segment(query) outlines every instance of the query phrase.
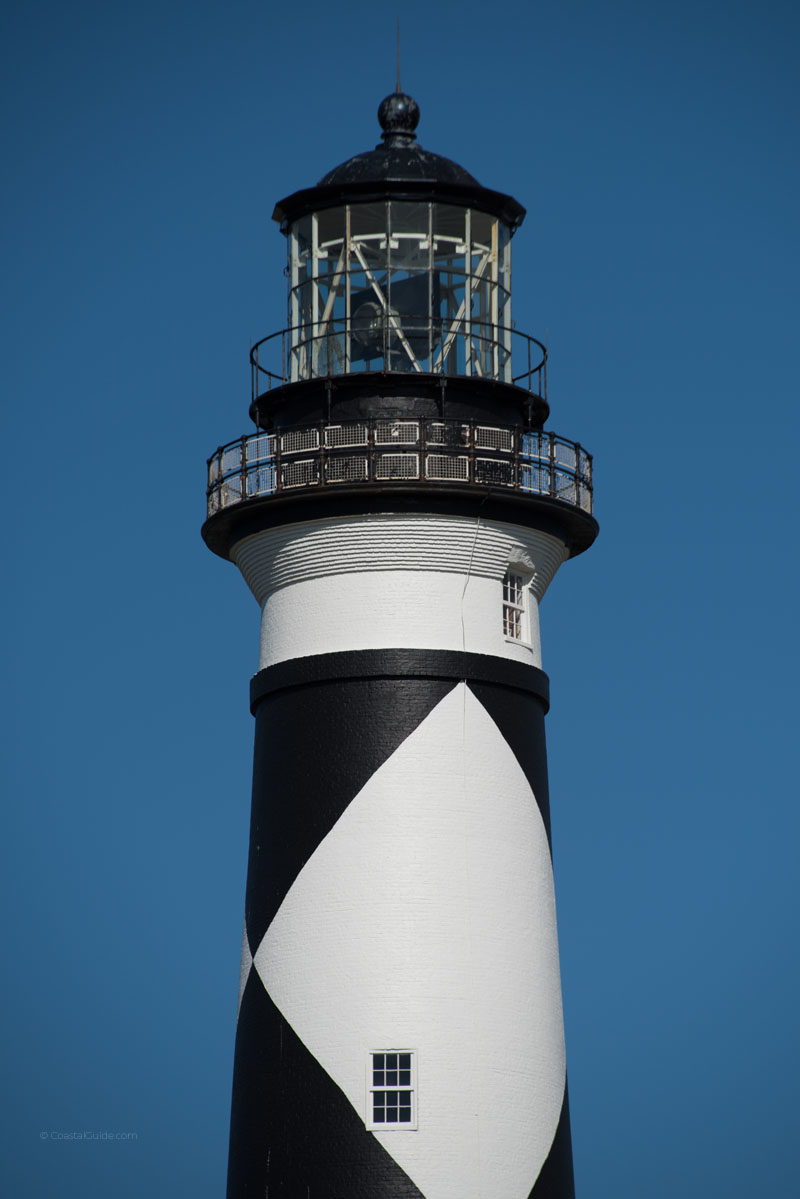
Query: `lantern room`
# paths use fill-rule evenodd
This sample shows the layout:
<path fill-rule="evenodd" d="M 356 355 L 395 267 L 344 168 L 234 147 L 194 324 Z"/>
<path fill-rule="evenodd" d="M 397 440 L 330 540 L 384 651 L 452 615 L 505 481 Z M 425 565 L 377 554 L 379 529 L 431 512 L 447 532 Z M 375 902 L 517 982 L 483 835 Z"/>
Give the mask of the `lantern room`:
<path fill-rule="evenodd" d="M 275 386 L 339 380 L 339 395 L 349 376 L 377 374 L 416 377 L 417 391 L 435 379 L 483 381 L 524 389 L 527 422 L 539 423 L 546 416 L 545 349 L 541 342 L 513 330 L 511 311 L 511 239 L 526 214 L 514 198 L 484 187 L 460 165 L 423 149 L 415 139 L 420 110 L 413 98 L 396 91 L 380 104 L 381 144 L 335 167 L 313 187 L 296 192 L 278 203 L 273 214 L 287 240 L 288 328 L 258 343 L 252 351 L 254 416 L 260 425 L 272 406 L 258 400 Z M 500 406 L 523 409 L 506 394 Z"/>

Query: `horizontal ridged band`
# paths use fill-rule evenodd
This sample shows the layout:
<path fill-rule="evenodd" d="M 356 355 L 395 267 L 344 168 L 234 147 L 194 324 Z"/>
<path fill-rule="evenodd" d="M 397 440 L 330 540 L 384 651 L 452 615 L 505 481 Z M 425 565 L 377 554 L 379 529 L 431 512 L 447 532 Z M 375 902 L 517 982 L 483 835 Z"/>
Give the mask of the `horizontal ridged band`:
<path fill-rule="evenodd" d="M 552 535 L 514 525 L 475 517 L 388 513 L 295 523 L 262 531 L 237 543 L 231 555 L 261 606 L 274 589 L 321 576 L 368 571 L 446 571 L 501 580 L 510 563 L 524 565 L 531 575 L 532 591 L 540 602 L 556 572 L 569 553 L 564 543 Z"/>

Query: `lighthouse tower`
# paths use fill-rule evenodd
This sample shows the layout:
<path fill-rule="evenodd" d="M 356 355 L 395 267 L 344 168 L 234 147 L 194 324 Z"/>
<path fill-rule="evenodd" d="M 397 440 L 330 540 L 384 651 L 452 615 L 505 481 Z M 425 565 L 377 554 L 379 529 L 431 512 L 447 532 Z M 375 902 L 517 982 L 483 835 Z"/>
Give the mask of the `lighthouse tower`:
<path fill-rule="evenodd" d="M 573 1190 L 544 737 L 549 682 L 541 667 L 538 606 L 558 567 L 595 539 L 590 457 L 579 445 L 542 429 L 548 416 L 545 346 L 512 326 L 511 240 L 525 213 L 514 198 L 482 186 L 464 168 L 417 145 L 418 105 L 399 90 L 380 104 L 381 143 L 277 203 L 274 215 L 288 243 L 288 328 L 259 342 L 251 351 L 255 432 L 224 445 L 209 460 L 208 517 L 202 533 L 211 550 L 236 564 L 261 608 L 260 664 L 250 686 L 255 733 L 251 832 L 234 1076 L 228 1198 L 239 1199 L 569 1199 Z"/>

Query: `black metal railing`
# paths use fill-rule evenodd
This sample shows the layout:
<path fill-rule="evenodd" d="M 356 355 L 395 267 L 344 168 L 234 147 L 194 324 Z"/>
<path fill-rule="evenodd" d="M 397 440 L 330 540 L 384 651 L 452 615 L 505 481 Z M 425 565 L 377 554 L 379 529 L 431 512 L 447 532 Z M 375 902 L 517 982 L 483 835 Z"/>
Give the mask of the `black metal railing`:
<path fill-rule="evenodd" d="M 252 499 L 296 492 L 302 489 L 384 485 L 388 483 L 417 482 L 498 488 L 533 496 L 546 496 L 592 514 L 592 457 L 579 444 L 543 431 L 524 432 L 512 427 L 426 419 L 412 420 L 384 418 L 344 424 L 321 424 L 271 433 L 261 432 L 244 436 L 219 448 L 208 461 L 208 516 Z"/>
<path fill-rule="evenodd" d="M 303 380 L 332 377 L 367 371 L 379 371 L 487 378 L 513 384 L 547 400 L 547 352 L 545 346 L 535 338 L 511 328 L 475 320 L 439 318 L 402 314 L 389 310 L 375 313 L 371 318 L 331 318 L 324 321 L 287 328 L 263 338 L 252 347 L 250 354 L 253 399 L 274 387 Z"/>

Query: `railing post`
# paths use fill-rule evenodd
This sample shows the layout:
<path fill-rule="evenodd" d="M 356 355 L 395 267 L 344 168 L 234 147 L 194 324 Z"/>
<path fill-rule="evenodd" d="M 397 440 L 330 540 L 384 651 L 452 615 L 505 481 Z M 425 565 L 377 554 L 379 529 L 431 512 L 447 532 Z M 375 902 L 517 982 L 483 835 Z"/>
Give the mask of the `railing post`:
<path fill-rule="evenodd" d="M 376 468 L 375 455 L 375 420 L 371 417 L 367 422 L 367 481 L 371 482 L 375 481 Z"/>
<path fill-rule="evenodd" d="M 248 435 L 243 435 L 240 440 L 240 467 L 241 487 L 240 485 L 241 499 L 243 500 L 247 498 L 247 472 L 246 447 L 248 439 Z"/>
<path fill-rule="evenodd" d="M 212 464 L 216 458 L 214 454 L 207 460 L 207 478 L 206 501 L 206 516 L 211 515 L 211 497 L 213 489 L 213 477 Z"/>

